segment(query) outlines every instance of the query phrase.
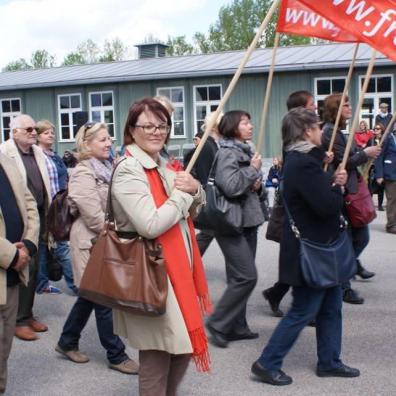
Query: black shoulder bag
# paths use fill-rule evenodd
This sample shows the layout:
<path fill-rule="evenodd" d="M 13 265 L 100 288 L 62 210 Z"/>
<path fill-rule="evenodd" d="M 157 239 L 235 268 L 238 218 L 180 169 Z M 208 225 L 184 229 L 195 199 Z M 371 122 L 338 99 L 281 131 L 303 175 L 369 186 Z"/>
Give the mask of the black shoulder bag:
<path fill-rule="evenodd" d="M 340 216 L 340 226 L 341 230 L 337 239 L 329 243 L 321 243 L 308 240 L 301 235 L 288 209 L 285 199 L 283 199 L 283 205 L 289 220 L 290 226 L 296 237 L 300 243 L 300 264 L 303 278 L 308 287 L 323 289 L 336 286 L 352 278 L 356 273 L 357 268 L 355 255 L 353 249 L 350 239 L 346 230 L 346 222 L 343 216 Z"/>

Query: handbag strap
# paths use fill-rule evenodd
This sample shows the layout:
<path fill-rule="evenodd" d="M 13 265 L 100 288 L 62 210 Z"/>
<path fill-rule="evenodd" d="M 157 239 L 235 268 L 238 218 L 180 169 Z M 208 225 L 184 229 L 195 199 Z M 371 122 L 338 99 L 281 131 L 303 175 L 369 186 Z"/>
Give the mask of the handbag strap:
<path fill-rule="evenodd" d="M 115 167 L 113 168 L 111 178 L 109 183 L 107 199 L 105 215 L 105 224 L 114 224 L 114 215 L 112 202 L 111 197 L 111 195 L 113 180 L 116 168 L 127 158 L 125 157 L 120 160 L 120 161 L 116 163 Z"/>
<path fill-rule="evenodd" d="M 217 151 L 211 167 L 209 173 L 208 177 L 207 184 L 214 184 L 215 180 L 215 175 L 217 167 L 218 155 L 218 151 Z"/>

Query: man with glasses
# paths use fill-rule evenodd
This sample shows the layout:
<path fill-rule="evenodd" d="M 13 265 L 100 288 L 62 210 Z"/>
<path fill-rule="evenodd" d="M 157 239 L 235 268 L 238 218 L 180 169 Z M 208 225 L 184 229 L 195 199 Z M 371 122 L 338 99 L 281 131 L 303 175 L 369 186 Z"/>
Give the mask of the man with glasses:
<path fill-rule="evenodd" d="M 383 102 L 379 105 L 380 112 L 376 115 L 375 120 L 375 124 L 381 124 L 384 126 L 384 130 L 385 130 L 392 118 L 392 113 L 391 115 L 388 111 L 389 106 L 387 103 Z"/>
<path fill-rule="evenodd" d="M 22 175 L 25 184 L 32 194 L 36 201 L 40 219 L 40 240 L 44 241 L 46 219 L 46 215 L 50 202 L 50 183 L 44 154 L 40 148 L 36 146 L 37 136 L 35 121 L 29 115 L 21 114 L 16 117 L 11 121 L 10 126 L 12 134 L 12 138 L 0 145 L 0 152 L 11 158 L 16 162 L 18 170 Z M 29 281 L 27 287 L 20 285 L 19 296 L 19 302 L 15 335 L 22 340 L 30 341 L 38 339 L 36 332 L 43 332 L 48 330 L 47 326 L 37 321 L 33 316 L 33 308 L 36 285 L 36 279 L 38 262 L 36 254 L 32 259 L 29 265 Z"/>

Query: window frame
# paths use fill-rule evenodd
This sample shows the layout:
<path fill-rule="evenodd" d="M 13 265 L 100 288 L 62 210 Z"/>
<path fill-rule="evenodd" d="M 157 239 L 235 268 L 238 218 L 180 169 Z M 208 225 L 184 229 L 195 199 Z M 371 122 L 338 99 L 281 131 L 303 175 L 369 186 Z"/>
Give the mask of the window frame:
<path fill-rule="evenodd" d="M 107 125 L 107 124 L 104 120 L 104 112 L 107 111 L 111 110 L 113 113 L 113 128 L 114 136 L 110 136 L 112 140 L 117 140 L 116 125 L 115 117 L 114 100 L 114 92 L 113 90 L 110 90 L 106 91 L 96 91 L 88 92 L 88 108 L 89 120 L 93 122 L 92 112 L 95 111 L 100 111 L 100 122 L 102 122 Z M 101 94 L 99 95 L 107 94 L 111 94 L 112 103 L 114 103 L 110 106 L 92 106 L 91 95 L 95 95 L 96 94 Z"/>
<path fill-rule="evenodd" d="M 183 86 L 164 86 L 162 87 L 157 87 L 156 90 L 156 95 L 158 96 L 162 96 L 167 97 L 172 104 L 175 108 L 182 108 L 183 110 L 183 135 L 175 135 L 174 132 L 174 114 L 172 114 L 172 127 L 170 135 L 171 140 L 172 139 L 184 139 L 187 137 L 186 132 L 186 116 L 185 95 L 185 87 Z M 160 91 L 163 90 L 171 90 L 173 89 L 180 89 L 182 90 L 183 98 L 183 102 L 175 102 L 171 101 L 171 96 L 170 98 L 165 95 L 162 95 Z"/>
<path fill-rule="evenodd" d="M 374 127 L 375 118 L 379 113 L 380 97 L 390 99 L 391 105 L 391 114 L 395 112 L 395 102 L 393 99 L 394 91 L 393 93 L 394 81 L 393 74 L 376 74 L 369 77 L 377 79 L 377 78 L 390 77 L 391 81 L 391 91 L 387 92 L 377 92 L 377 81 L 376 84 L 376 92 L 367 92 L 364 97 L 364 99 L 373 99 L 373 106 L 374 112 L 372 113 L 363 112 L 361 107 L 359 114 L 359 120 L 364 120 L 368 121 L 369 127 Z M 361 92 L 363 83 L 366 75 L 361 74 L 363 75 L 359 75 L 358 81 L 359 87 L 359 97 Z M 372 126 L 370 122 L 372 119 Z M 372 117 L 369 116 L 372 115 Z"/>
<path fill-rule="evenodd" d="M 82 111 L 82 94 L 80 93 L 65 93 L 61 94 L 58 94 L 57 97 L 58 119 L 58 126 L 59 124 L 58 133 L 59 142 L 75 142 L 75 138 L 74 137 L 70 138 L 70 136 L 73 136 L 73 124 L 70 125 L 70 120 L 73 121 L 73 113 Z M 65 110 L 61 109 L 60 106 L 60 98 L 66 96 L 79 96 L 80 100 L 80 106 L 78 109 L 76 108 Z M 61 114 L 68 114 L 70 115 L 69 120 L 69 138 L 67 139 L 63 139 L 62 136 L 62 129 Z"/>
<path fill-rule="evenodd" d="M 223 85 L 220 83 L 215 83 L 213 84 L 207 84 L 193 85 L 193 108 L 194 118 L 193 116 L 194 122 L 194 136 L 196 135 L 198 131 L 197 124 L 197 114 L 196 110 L 197 106 L 206 106 L 206 114 L 209 114 L 211 111 L 210 107 L 213 105 L 219 105 L 221 100 L 223 96 Z M 221 99 L 217 100 L 197 101 L 196 94 L 196 92 L 197 88 L 201 88 L 203 87 L 207 88 L 214 87 L 220 87 L 220 98 Z"/>
<path fill-rule="evenodd" d="M 13 97 L 9 98 L 0 98 L 0 113 L 1 121 L 0 125 L 1 129 L 1 142 L 5 142 L 4 129 L 9 129 L 10 129 L 10 131 L 9 138 L 11 135 L 11 129 L 9 128 L 10 127 L 6 128 L 5 127 L 3 123 L 3 117 L 9 116 L 11 122 L 11 119 L 21 114 L 22 114 L 22 101 L 21 97 Z M 12 101 L 14 100 L 18 100 L 20 109 L 19 112 L 3 112 L 2 109 L 2 105 L 3 101 Z"/>
<path fill-rule="evenodd" d="M 326 97 L 334 93 L 331 87 L 331 92 L 327 94 L 318 94 L 317 83 L 318 81 L 325 80 L 329 80 L 331 85 L 332 80 L 343 79 L 344 79 L 344 86 L 347 80 L 347 76 L 333 76 L 331 77 L 315 77 L 314 80 L 314 101 L 317 108 L 317 112 L 319 116 L 319 110 L 319 104 L 318 106 L 319 101 L 323 101 Z M 350 86 L 349 89 L 351 88 Z"/>

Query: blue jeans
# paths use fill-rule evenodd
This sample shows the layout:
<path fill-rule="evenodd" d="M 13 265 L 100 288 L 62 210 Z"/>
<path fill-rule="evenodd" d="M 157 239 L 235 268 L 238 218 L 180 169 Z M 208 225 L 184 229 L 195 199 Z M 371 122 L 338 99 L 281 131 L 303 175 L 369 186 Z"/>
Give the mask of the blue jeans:
<path fill-rule="evenodd" d="M 267 345 L 264 349 L 258 361 L 263 367 L 269 370 L 278 370 L 282 367 L 283 360 L 297 339 L 300 333 L 309 322 L 316 318 L 317 355 L 318 359 L 317 368 L 321 370 L 329 370 L 340 367 L 342 363 L 340 359 L 341 350 L 342 328 L 342 291 L 340 286 L 327 289 L 316 289 L 305 287 L 293 287 L 293 300 L 291 308 L 275 329 Z"/>
<path fill-rule="evenodd" d="M 55 257 L 62 267 L 63 275 L 67 285 L 71 290 L 75 291 L 76 287 L 74 284 L 70 254 L 69 246 L 67 241 L 60 241 L 62 242 L 57 242 L 54 251 L 54 255 Z M 48 287 L 49 283 L 47 267 L 48 251 L 46 244 L 44 242 L 40 242 L 39 247 L 38 257 L 39 263 L 39 269 L 37 277 L 37 281 L 36 292 L 40 293 L 43 289 Z"/>
<path fill-rule="evenodd" d="M 113 331 L 113 321 L 111 309 L 92 302 L 81 297 L 78 297 L 64 325 L 63 330 L 58 343 L 62 349 L 67 351 L 79 349 L 79 340 L 82 332 L 93 310 L 95 311 L 96 324 L 100 341 L 107 352 L 107 358 L 111 364 L 118 364 L 128 359 L 128 356 L 125 352 L 125 346 L 121 339 Z"/>
<path fill-rule="evenodd" d="M 360 255 L 368 244 L 370 239 L 369 234 L 369 229 L 368 225 L 356 228 L 354 227 L 350 227 L 350 235 L 356 259 L 358 259 Z M 351 283 L 352 282 L 348 281 L 342 284 L 342 289 L 345 290 L 351 289 Z"/>

